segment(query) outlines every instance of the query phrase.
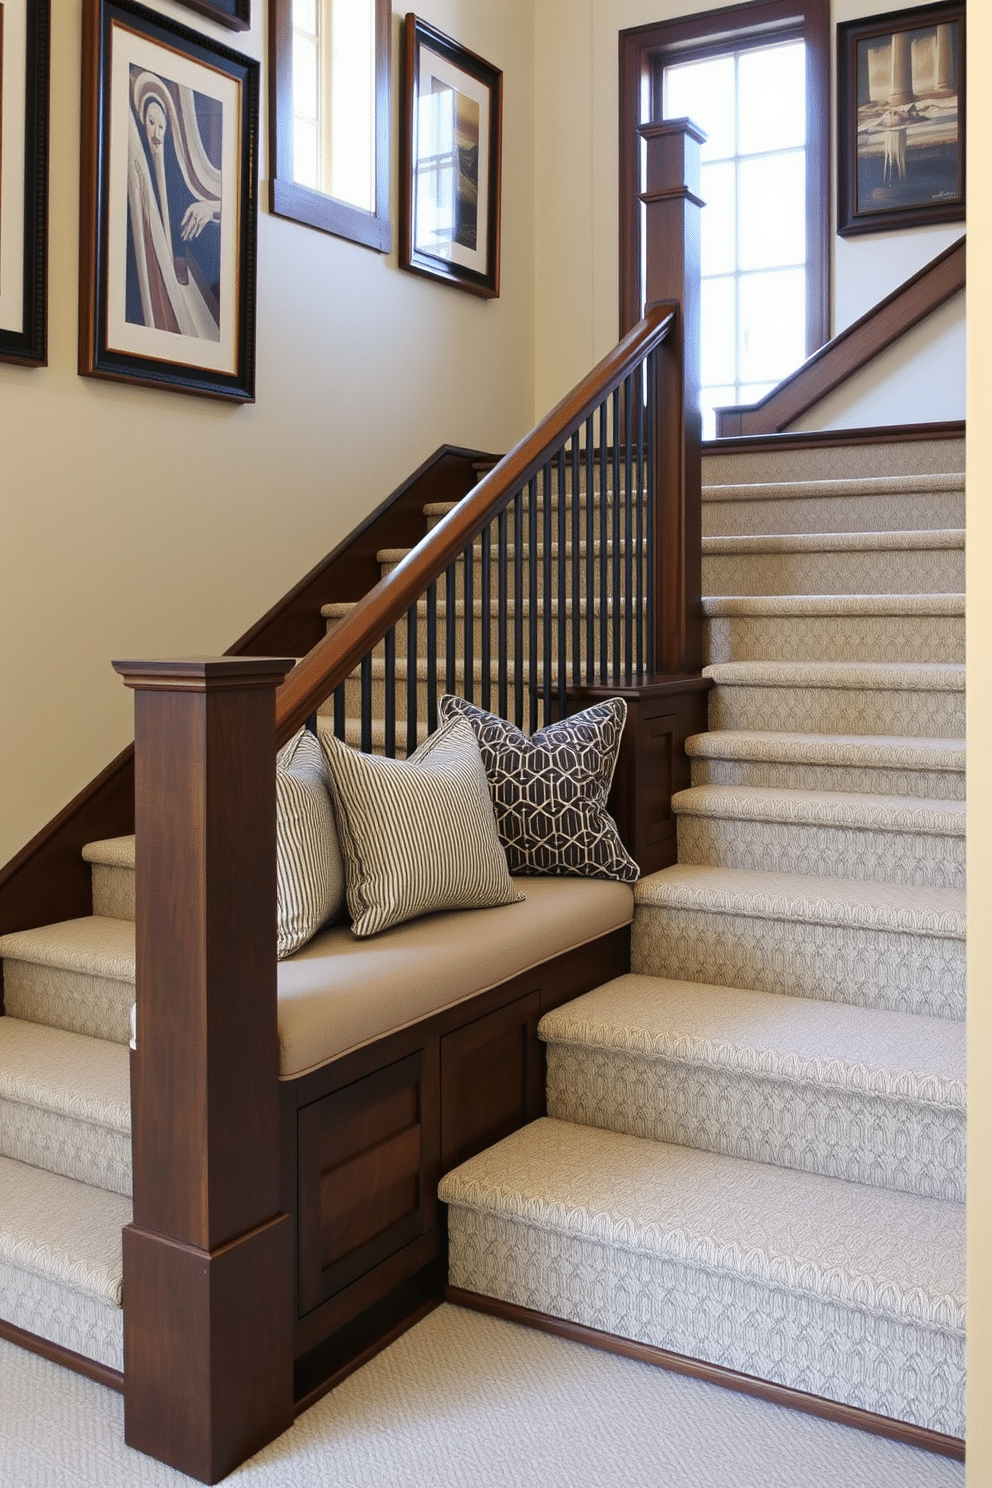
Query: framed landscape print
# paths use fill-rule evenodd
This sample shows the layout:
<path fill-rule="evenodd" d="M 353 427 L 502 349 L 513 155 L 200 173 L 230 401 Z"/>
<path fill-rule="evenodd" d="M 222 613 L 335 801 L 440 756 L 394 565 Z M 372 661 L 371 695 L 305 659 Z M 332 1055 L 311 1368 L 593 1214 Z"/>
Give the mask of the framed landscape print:
<path fill-rule="evenodd" d="M 179 0 L 186 6 L 230 29 L 242 30 L 250 27 L 250 0 Z"/>
<path fill-rule="evenodd" d="M 48 184 L 49 52 L 50 0 L 0 0 L 0 360 L 31 365 L 45 364 L 47 354 L 46 309 Z"/>
<path fill-rule="evenodd" d="M 85 0 L 80 289 L 80 373 L 241 401 L 254 398 L 255 284 L 257 212 L 258 63 L 129 0 Z"/>
<path fill-rule="evenodd" d="M 848 235 L 965 219 L 965 5 L 955 1 L 838 24 L 838 233 Z"/>
<path fill-rule="evenodd" d="M 502 72 L 410 13 L 405 18 L 401 139 L 400 220 L 400 267 L 447 282 L 482 297 L 493 298 L 499 295 Z"/>

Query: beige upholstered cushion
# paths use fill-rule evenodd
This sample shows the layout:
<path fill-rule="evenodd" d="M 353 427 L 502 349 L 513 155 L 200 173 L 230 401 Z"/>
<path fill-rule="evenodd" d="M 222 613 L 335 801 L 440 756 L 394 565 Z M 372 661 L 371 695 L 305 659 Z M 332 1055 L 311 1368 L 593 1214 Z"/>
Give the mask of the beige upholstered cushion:
<path fill-rule="evenodd" d="M 509 905 L 525 898 L 512 883 L 498 835 L 484 769 L 473 730 L 465 720 L 457 719 L 440 727 L 405 761 L 360 753 L 329 734 L 321 738 L 328 765 L 338 831 L 344 858 L 347 898 L 354 935 L 365 938 L 403 921 L 436 911 Z"/>
<path fill-rule="evenodd" d="M 372 940 L 357 941 L 345 925 L 324 929 L 296 956 L 278 965 L 281 1076 L 293 1078 L 352 1049 L 480 992 L 566 951 L 629 924 L 634 910 L 630 886 L 603 880 L 566 878 L 524 879 L 527 899 L 511 908 L 435 914 L 389 930 Z"/>
<path fill-rule="evenodd" d="M 303 728 L 278 753 L 276 763 L 277 841 L 276 869 L 277 883 L 277 955 L 280 960 L 301 948 L 321 926 L 338 915 L 344 905 L 344 875 L 331 804 L 327 768 L 319 741 Z"/>

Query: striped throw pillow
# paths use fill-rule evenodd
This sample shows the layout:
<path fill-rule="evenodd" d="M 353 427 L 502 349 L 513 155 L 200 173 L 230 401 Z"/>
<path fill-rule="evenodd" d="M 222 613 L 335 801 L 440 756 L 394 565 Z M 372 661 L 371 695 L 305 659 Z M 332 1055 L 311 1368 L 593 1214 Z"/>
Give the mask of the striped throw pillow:
<path fill-rule="evenodd" d="M 345 864 L 346 893 L 354 934 L 364 938 L 407 920 L 436 911 L 499 906 L 524 899 L 511 879 L 497 832 L 483 764 L 471 725 L 459 718 L 439 728 L 406 761 L 359 753 L 329 734 L 320 736 L 329 767 L 338 830 Z"/>
<path fill-rule="evenodd" d="M 344 903 L 344 874 L 331 803 L 327 768 L 320 743 L 304 728 L 278 752 L 276 763 L 277 842 L 276 865 L 277 891 L 277 955 L 280 961 L 301 948 L 324 923 L 340 914 Z"/>

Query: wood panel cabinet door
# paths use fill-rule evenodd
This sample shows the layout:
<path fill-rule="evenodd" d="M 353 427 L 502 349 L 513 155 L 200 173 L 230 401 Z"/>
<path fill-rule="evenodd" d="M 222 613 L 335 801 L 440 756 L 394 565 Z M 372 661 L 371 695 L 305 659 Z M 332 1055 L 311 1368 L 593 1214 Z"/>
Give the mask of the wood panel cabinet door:
<path fill-rule="evenodd" d="M 522 997 L 446 1035 L 441 1041 L 441 1170 L 442 1174 L 542 1114 L 544 1079 L 543 1049 L 536 1035 L 540 1012 L 540 989 L 536 988 Z"/>

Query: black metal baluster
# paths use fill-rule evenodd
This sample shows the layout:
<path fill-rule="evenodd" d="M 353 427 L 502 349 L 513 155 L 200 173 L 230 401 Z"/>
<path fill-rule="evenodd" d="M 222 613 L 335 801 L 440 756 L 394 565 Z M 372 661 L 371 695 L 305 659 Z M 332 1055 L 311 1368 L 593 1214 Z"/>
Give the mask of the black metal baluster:
<path fill-rule="evenodd" d="M 469 701 L 474 701 L 474 542 L 470 542 L 464 551 L 463 582 L 463 661 L 464 673 L 463 696 Z"/>
<path fill-rule="evenodd" d="M 433 733 L 437 726 L 437 635 L 438 631 L 437 618 L 437 583 L 432 581 L 427 590 L 426 682 L 427 702 L 427 734 Z M 416 679 L 414 679 L 414 712 L 418 715 Z"/>
<path fill-rule="evenodd" d="M 558 515 L 557 529 L 558 541 L 557 625 L 556 629 L 555 668 L 557 683 L 559 717 L 564 717 L 567 685 L 567 666 L 566 659 L 567 637 L 567 553 L 568 513 L 565 494 L 566 474 L 566 455 L 564 445 L 557 455 Z"/>
<path fill-rule="evenodd" d="M 445 668 L 445 688 L 447 693 L 452 694 L 457 693 L 455 664 L 456 638 L 456 564 L 452 564 L 446 571 L 445 580 L 445 602 L 446 606 L 445 627 L 445 643 L 446 647 Z"/>
<path fill-rule="evenodd" d="M 594 417 L 590 414 L 585 427 L 586 533 L 585 593 L 586 617 L 585 644 L 585 681 L 592 684 L 595 676 L 595 615 L 597 596 L 595 577 L 595 514 L 594 489 Z"/>
<path fill-rule="evenodd" d="M 346 694 L 345 684 L 341 683 L 335 690 L 333 696 L 333 731 L 336 737 L 344 742 L 346 734 Z"/>
<path fill-rule="evenodd" d="M 407 626 L 407 728 L 406 751 L 407 756 L 413 753 L 418 743 L 417 730 L 418 712 L 418 683 L 417 672 L 419 632 L 419 604 L 415 603 L 407 612 L 406 622 Z"/>
<path fill-rule="evenodd" d="M 491 540 L 492 522 L 483 529 L 481 537 L 480 563 L 481 567 L 481 589 L 480 600 L 481 614 L 480 639 L 481 661 L 481 706 L 491 712 L 491 575 L 492 553 Z M 474 615 L 471 622 L 474 630 Z"/>
<path fill-rule="evenodd" d="M 633 663 L 633 588 L 632 573 L 633 551 L 632 510 L 632 406 L 633 390 L 632 379 L 629 375 L 624 381 L 624 482 L 625 486 L 624 503 L 624 605 L 625 613 L 624 636 L 624 674 L 627 679 L 631 678 Z"/>
<path fill-rule="evenodd" d="M 529 633 L 529 690 L 530 696 L 529 719 L 529 731 L 532 735 L 538 728 L 538 669 L 539 661 L 538 638 L 538 614 L 539 610 L 538 589 L 538 476 L 530 480 L 528 488 L 528 555 Z M 545 492 L 547 491 L 547 466 L 541 478 Z M 523 534 L 521 530 L 515 539 L 522 548 Z"/>
<path fill-rule="evenodd" d="M 507 508 L 499 512 L 497 538 L 498 568 L 497 578 L 498 586 L 497 636 L 498 712 L 500 717 L 507 718 L 509 656 L 506 641 L 508 633 L 508 546 L 507 533 L 508 523 Z M 515 596 L 515 608 L 519 610 L 519 601 Z"/>
<path fill-rule="evenodd" d="M 644 673 L 644 590 L 645 514 L 644 509 L 645 491 L 644 444 L 645 431 L 644 408 L 644 363 L 635 372 L 634 380 L 637 396 L 637 470 L 636 571 L 637 622 L 636 639 L 636 669 L 638 677 Z"/>
<path fill-rule="evenodd" d="M 369 653 L 361 659 L 360 667 L 361 706 L 360 711 L 361 733 L 361 752 L 372 753 L 372 657 Z"/>
<path fill-rule="evenodd" d="M 656 354 L 653 350 L 649 356 L 647 366 L 648 378 L 647 393 L 648 419 L 646 505 L 646 600 L 647 672 L 652 675 L 655 670 L 655 623 L 654 619 L 656 598 L 654 593 L 655 549 L 654 507 L 657 452 L 655 446 L 655 416 L 657 389 L 656 376 Z"/>
<path fill-rule="evenodd" d="M 581 546 L 580 459 L 579 438 L 577 430 L 571 438 L 571 492 L 572 514 L 571 527 L 572 559 L 570 567 L 571 575 L 571 598 L 572 616 L 571 631 L 572 653 L 572 679 L 574 683 L 581 684 L 582 615 Z M 587 506 L 589 497 L 587 492 Z"/>
<path fill-rule="evenodd" d="M 553 513 L 552 509 L 551 468 L 550 461 L 543 469 L 543 536 L 541 570 L 542 574 L 543 614 L 542 688 L 543 708 L 542 725 L 548 723 L 551 717 L 552 581 Z M 537 545 L 531 552 L 532 566 L 537 562 Z"/>
<path fill-rule="evenodd" d="M 391 628 L 384 637 L 384 735 L 383 748 L 386 757 L 395 758 L 396 684 L 396 635 L 395 628 Z"/>
<path fill-rule="evenodd" d="M 613 679 L 619 680 L 621 669 L 621 633 L 623 612 L 621 591 L 620 490 L 620 393 L 618 388 L 613 391 L 611 399 L 613 448 L 612 463 L 612 591 L 611 599 L 613 635 Z"/>
<path fill-rule="evenodd" d="M 609 562 L 608 442 L 607 401 L 605 398 L 598 408 L 599 417 L 600 517 L 599 523 L 600 541 L 600 575 L 599 590 L 600 612 L 600 655 L 599 678 L 604 683 L 609 675 L 609 628 L 610 606 Z"/>
<path fill-rule="evenodd" d="M 524 727 L 527 674 L 524 663 L 524 609 L 523 558 L 524 538 L 523 497 L 522 488 L 515 493 L 513 500 L 513 661 L 514 683 L 514 721 L 519 729 Z M 500 629 L 501 654 L 507 656 L 509 647 L 502 643 L 508 632 L 504 621 Z M 500 716 L 508 717 L 505 696 L 501 700 Z M 505 523 L 507 513 L 505 509 L 502 516 Z M 535 655 L 532 647 L 531 658 Z"/>

